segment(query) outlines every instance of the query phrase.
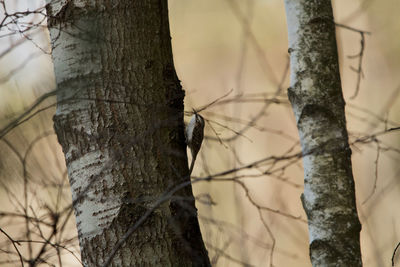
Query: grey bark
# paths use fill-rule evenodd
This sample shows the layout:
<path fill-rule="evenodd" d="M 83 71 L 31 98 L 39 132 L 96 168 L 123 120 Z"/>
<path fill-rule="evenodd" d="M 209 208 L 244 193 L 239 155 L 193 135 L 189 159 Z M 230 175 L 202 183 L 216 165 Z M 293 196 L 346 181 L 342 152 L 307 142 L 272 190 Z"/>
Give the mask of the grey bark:
<path fill-rule="evenodd" d="M 71 188 L 83 263 L 87 266 L 99 266 L 103 264 L 117 243 L 128 230 L 151 206 L 154 201 L 171 187 L 189 180 L 183 120 L 183 102 L 184 94 L 174 69 L 169 29 L 167 1 L 155 0 L 132 1 L 128 0 L 111 1 L 101 0 L 73 0 L 69 1 L 51 1 L 48 6 L 49 26 L 53 47 L 52 53 L 58 89 L 57 99 L 58 103 L 54 124 L 58 139 L 64 151 Z M 210 266 L 209 261 L 200 231 L 191 187 L 189 186 L 178 192 L 179 198 L 168 201 L 157 207 L 150 217 L 130 236 L 112 259 L 111 266 Z"/>
<path fill-rule="evenodd" d="M 291 85 L 288 91 L 288 96 L 293 108 L 302 145 L 304 172 L 304 192 L 301 198 L 308 220 L 310 244 L 310 255 L 313 266 L 361 266 L 360 237 L 361 226 L 357 214 L 354 184 L 351 161 L 351 152 L 348 142 L 344 109 L 345 104 L 342 93 L 337 51 L 334 20 L 330 1 L 304 0 L 285 0 L 289 41 L 289 49 L 291 65 Z"/>

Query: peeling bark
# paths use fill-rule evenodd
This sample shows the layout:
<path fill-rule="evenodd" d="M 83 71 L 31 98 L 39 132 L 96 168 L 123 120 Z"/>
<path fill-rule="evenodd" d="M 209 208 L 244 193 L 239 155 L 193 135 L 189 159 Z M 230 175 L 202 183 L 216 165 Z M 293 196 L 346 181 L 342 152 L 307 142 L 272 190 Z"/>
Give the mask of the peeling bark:
<path fill-rule="evenodd" d="M 85 266 L 101 266 L 115 245 L 132 225 L 144 214 L 154 200 L 172 186 L 189 180 L 183 126 L 183 92 L 174 69 L 169 29 L 167 1 L 151 0 L 132 1 L 128 0 L 111 1 L 95 0 L 69 0 L 65 1 L 52 1 L 48 6 L 49 26 L 53 47 L 52 53 L 58 89 L 58 104 L 54 122 L 54 126 L 65 155 L 72 193 L 82 257 Z M 140 228 L 131 235 L 112 260 L 111 266 L 209 266 L 209 260 L 201 236 L 191 187 L 187 187 L 179 193 L 184 201 L 172 200 L 158 207 Z"/>
<path fill-rule="evenodd" d="M 288 91 L 288 96 L 293 108 L 302 145 L 304 172 L 304 192 L 301 198 L 309 223 L 310 255 L 313 266 L 362 266 L 360 247 L 360 233 L 361 227 L 356 210 L 355 192 L 351 161 L 351 152 L 348 142 L 344 109 L 345 104 L 342 93 L 337 51 L 334 20 L 330 1 L 302 0 L 285 0 L 287 18 L 291 67 L 291 85 Z"/>

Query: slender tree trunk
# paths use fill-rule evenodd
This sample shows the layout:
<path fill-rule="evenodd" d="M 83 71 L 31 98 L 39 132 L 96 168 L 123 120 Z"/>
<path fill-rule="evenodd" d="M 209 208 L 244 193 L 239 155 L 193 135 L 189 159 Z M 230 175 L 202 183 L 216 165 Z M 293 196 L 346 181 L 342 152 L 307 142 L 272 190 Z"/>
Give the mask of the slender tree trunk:
<path fill-rule="evenodd" d="M 113 1 L 99 0 L 70 0 L 66 1 L 51 1 L 48 7 L 49 25 L 53 46 L 52 52 L 58 89 L 58 104 L 54 122 L 54 126 L 65 155 L 72 193 L 82 257 L 85 266 L 101 266 L 121 238 L 150 207 L 154 200 L 170 188 L 189 179 L 183 127 L 183 92 L 174 69 L 170 38 L 167 1 L 159 0 L 117 0 Z M 111 266 L 209 266 L 209 261 L 200 232 L 191 186 L 178 192 L 180 197 L 162 204 L 147 219 L 127 240 L 112 259 Z"/>
<path fill-rule="evenodd" d="M 345 103 L 342 94 L 337 51 L 334 20 L 330 1 L 302 0 L 285 0 L 289 38 L 289 51 L 291 59 L 291 86 L 288 90 L 288 95 L 292 105 L 297 123 L 302 147 L 305 181 L 302 202 L 309 221 L 310 255 L 313 266 L 362 266 L 359 238 L 361 227 L 357 214 L 354 184 L 351 161 L 351 151 L 349 147 L 344 108 Z"/>

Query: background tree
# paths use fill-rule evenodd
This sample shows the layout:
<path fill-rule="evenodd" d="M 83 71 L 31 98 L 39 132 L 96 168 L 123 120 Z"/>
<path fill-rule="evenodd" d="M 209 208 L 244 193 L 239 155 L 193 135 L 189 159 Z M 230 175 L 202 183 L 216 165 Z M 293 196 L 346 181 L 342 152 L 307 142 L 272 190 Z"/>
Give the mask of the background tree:
<path fill-rule="evenodd" d="M 349 147 L 344 108 L 344 101 L 342 93 L 335 34 L 335 27 L 331 5 L 330 1 L 309 1 L 285 0 L 288 25 L 289 41 L 289 51 L 291 59 L 291 86 L 288 90 L 288 96 L 293 108 L 302 145 L 304 174 L 304 192 L 301 197 L 304 208 L 308 218 L 310 242 L 310 255 L 313 266 L 362 266 L 360 248 L 360 237 L 361 225 L 358 219 L 355 197 L 355 192 L 351 161 L 351 151 Z"/>
<path fill-rule="evenodd" d="M 286 90 L 289 86 L 288 67 L 288 45 L 283 1 L 235 0 L 213 1 L 168 0 L 169 14 L 175 68 L 185 90 L 185 120 L 195 107 L 206 120 L 206 136 L 193 173 L 192 183 L 203 238 L 212 266 L 310 266 L 307 218 L 299 199 L 303 191 L 302 154 L 295 121 Z M 69 101 L 57 103 L 53 68 L 46 22 L 48 18 L 45 2 L 9 0 L 0 2 L 0 199 L 0 265 L 13 266 L 79 266 L 82 262 L 64 156 L 54 131 L 52 118 L 57 104 L 64 104 Z M 399 47 L 392 33 L 397 31 L 396 5 L 390 1 L 335 1 L 334 7 L 340 67 L 350 147 L 353 151 L 352 158 L 359 218 L 362 223 L 361 248 L 364 266 L 399 265 L 398 254 L 394 250 L 400 239 L 396 231 L 399 214 L 394 211 L 399 200 L 397 175 L 399 155 L 398 140 L 398 83 L 397 79 Z M 178 195 L 191 183 L 187 180 L 150 198 L 142 197 L 132 205 L 145 204 L 146 211 L 124 235 L 136 235 L 160 208 L 172 201 L 181 201 L 190 212 L 186 196 Z M 75 98 L 77 105 L 85 100 L 87 110 L 94 106 L 134 106 L 131 100 L 82 95 Z M 65 18 L 60 25 L 62 33 L 71 34 L 72 25 L 65 23 L 65 19 L 72 19 L 85 8 L 72 11 L 66 8 L 55 19 Z M 99 42 L 93 49 L 100 49 L 106 39 L 94 35 L 105 30 L 99 22 L 99 30 L 89 35 Z M 143 140 L 132 140 L 130 132 L 120 148 L 143 144 Z M 122 82 L 104 85 L 122 91 Z M 155 134 L 163 124 L 151 128 Z M 87 36 L 88 31 L 82 26 L 82 35 Z M 165 155 L 179 151 L 167 149 Z M 102 87 L 90 84 L 87 88 Z M 110 103 L 109 99 L 122 101 Z"/>

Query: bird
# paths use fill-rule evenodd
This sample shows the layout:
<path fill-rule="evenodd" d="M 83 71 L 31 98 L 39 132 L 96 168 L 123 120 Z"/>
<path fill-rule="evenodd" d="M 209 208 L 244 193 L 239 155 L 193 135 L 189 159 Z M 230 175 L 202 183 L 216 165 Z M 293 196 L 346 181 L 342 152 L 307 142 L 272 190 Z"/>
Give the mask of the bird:
<path fill-rule="evenodd" d="M 192 158 L 191 164 L 189 170 L 189 176 L 190 176 L 193 170 L 195 161 L 198 153 L 201 147 L 204 136 L 204 132 L 205 122 L 203 117 L 194 110 L 193 109 L 194 114 L 193 114 L 189 123 L 187 124 L 185 133 L 187 146 L 188 146 L 191 152 Z"/>

